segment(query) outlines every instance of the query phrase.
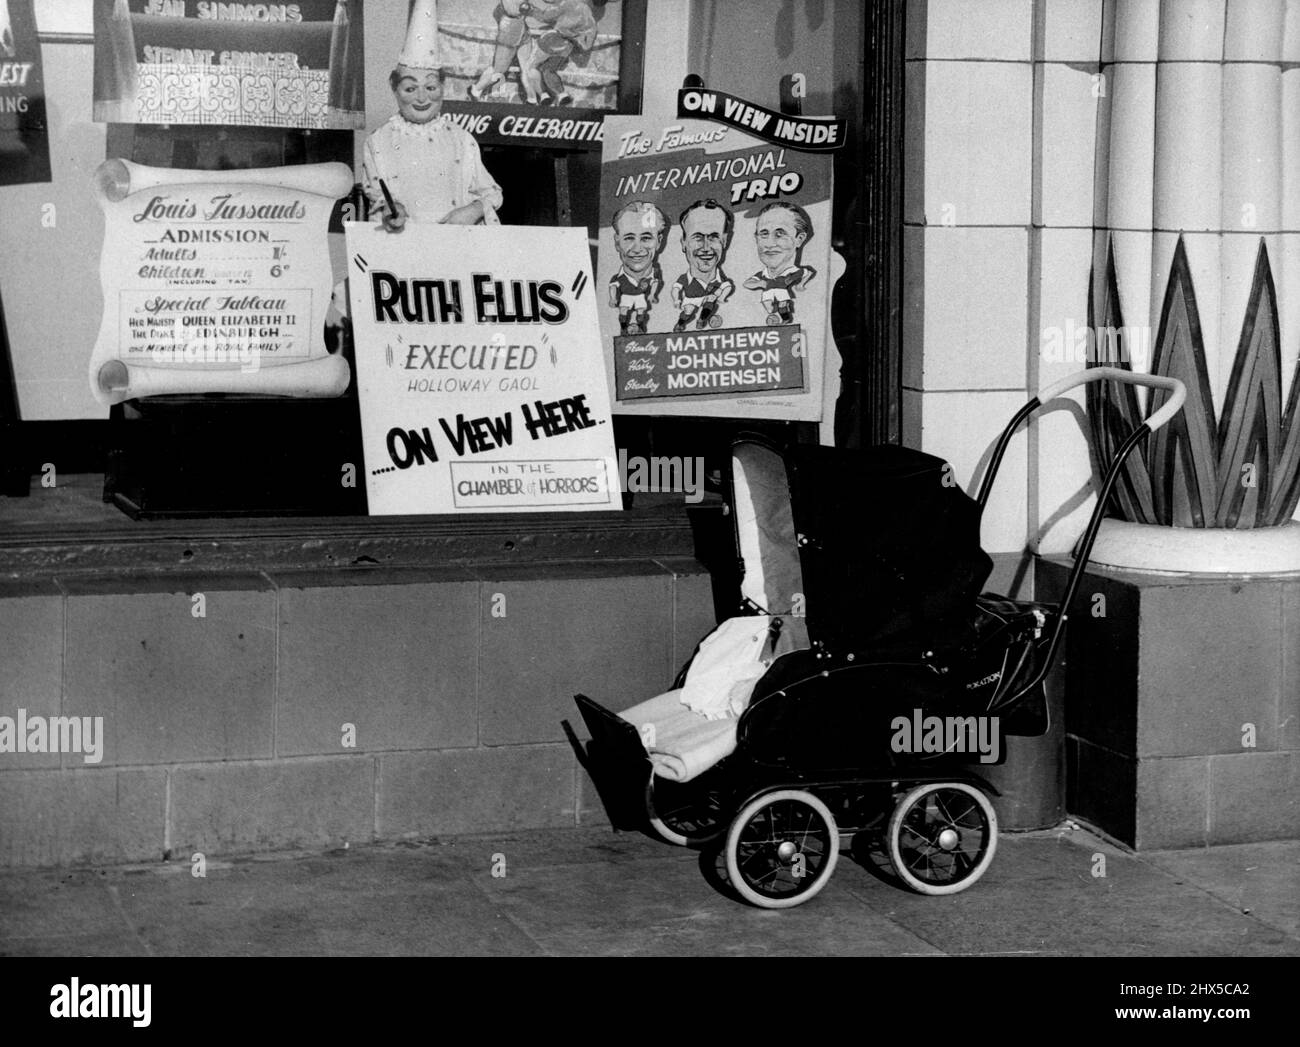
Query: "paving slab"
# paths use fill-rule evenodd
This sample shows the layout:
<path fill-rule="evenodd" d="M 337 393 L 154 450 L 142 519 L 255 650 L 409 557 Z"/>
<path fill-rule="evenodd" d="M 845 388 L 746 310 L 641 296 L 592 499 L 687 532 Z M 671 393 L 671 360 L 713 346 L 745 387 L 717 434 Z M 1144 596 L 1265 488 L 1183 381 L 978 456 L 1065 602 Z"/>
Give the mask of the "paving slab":
<path fill-rule="evenodd" d="M 1135 855 L 1079 829 L 1003 835 L 994 862 L 979 884 L 953 897 L 923 897 L 900 889 L 875 840 L 845 840 L 833 879 L 813 901 L 789 911 L 759 910 L 739 902 L 729 890 L 718 854 L 673 847 L 648 837 L 596 827 L 406 840 L 387 844 L 208 861 L 202 878 L 185 862 L 0 873 L 0 956 L 392 955 L 397 956 L 886 956 L 957 955 L 1215 956 L 1300 954 L 1300 842 Z"/>
<path fill-rule="evenodd" d="M 578 863 L 528 867 L 484 884 L 488 895 L 551 954 L 571 956 L 812 956 L 821 955 L 868 956 L 936 953 L 935 949 L 859 902 L 834 878 L 812 903 L 787 911 L 758 910 L 732 899 L 716 878 L 716 863 L 693 851 L 680 851 L 677 856 L 626 862 L 616 869 L 606 864 Z"/>
<path fill-rule="evenodd" d="M 894 891 L 878 897 L 888 918 L 951 955 L 1192 956 L 1221 955 L 1300 955 L 1300 940 L 1222 903 L 1191 883 L 1181 882 L 1143 859 L 1083 832 L 1053 832 L 1002 836 L 994 862 L 978 885 L 955 896 L 932 898 Z"/>
<path fill-rule="evenodd" d="M 449 877 L 414 854 L 386 857 L 381 863 L 360 852 L 355 856 L 302 858 L 283 863 L 235 863 L 225 868 L 210 869 L 201 880 L 183 872 L 123 886 L 122 908 L 154 955 L 443 956 L 532 955 L 540 951 L 520 931 L 500 916 L 465 877 Z"/>
<path fill-rule="evenodd" d="M 1221 846 L 1192 850 L 1164 851 L 1144 854 L 1145 860 L 1176 878 L 1195 885 L 1234 908 L 1293 937 L 1300 937 L 1300 841 L 1272 842 Z"/>

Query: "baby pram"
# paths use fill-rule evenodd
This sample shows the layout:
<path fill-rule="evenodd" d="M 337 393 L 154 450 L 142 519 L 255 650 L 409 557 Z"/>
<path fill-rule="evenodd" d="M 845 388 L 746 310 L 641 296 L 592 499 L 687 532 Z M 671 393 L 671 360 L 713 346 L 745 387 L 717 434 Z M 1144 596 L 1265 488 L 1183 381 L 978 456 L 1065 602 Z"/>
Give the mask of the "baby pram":
<path fill-rule="evenodd" d="M 825 886 L 837 862 L 841 835 L 882 829 L 888 857 L 902 884 L 924 894 L 953 894 L 974 884 L 993 861 L 998 822 L 980 766 L 1005 760 L 1004 737 L 1041 735 L 1049 727 L 1044 683 L 1060 646 L 1066 621 L 1109 499 L 1130 452 L 1180 411 L 1186 391 L 1178 380 L 1094 367 L 1056 383 L 1020 410 L 999 437 L 976 499 L 963 493 L 943 460 L 891 445 L 858 451 L 799 445 L 783 452 L 757 438 L 734 444 L 730 501 L 742 571 L 742 612 L 706 637 L 669 692 L 616 714 L 582 694 L 574 698 L 593 737 L 580 751 L 616 827 L 630 827 L 639 812 L 662 837 L 676 844 L 705 844 L 722 836 L 727 879 L 742 899 L 766 908 L 803 904 Z M 980 519 L 1006 448 L 1018 427 L 1043 404 L 1079 384 L 1106 379 L 1153 387 L 1151 416 L 1116 445 L 1059 606 L 980 593 L 993 564 L 979 544 Z"/>

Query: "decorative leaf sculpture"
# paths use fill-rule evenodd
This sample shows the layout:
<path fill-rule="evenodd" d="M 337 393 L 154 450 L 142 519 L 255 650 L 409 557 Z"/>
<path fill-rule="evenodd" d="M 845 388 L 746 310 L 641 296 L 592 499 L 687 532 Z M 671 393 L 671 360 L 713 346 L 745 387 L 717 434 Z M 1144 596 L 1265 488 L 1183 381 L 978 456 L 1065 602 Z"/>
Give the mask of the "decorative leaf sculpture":
<path fill-rule="evenodd" d="M 1086 399 L 1098 460 L 1103 466 L 1114 458 L 1123 442 L 1142 420 L 1135 386 L 1116 383 L 1093 383 L 1086 386 Z M 1095 352 L 1090 355 L 1090 366 L 1112 366 L 1129 370 L 1130 349 L 1119 295 L 1112 243 L 1109 247 L 1104 293 L 1100 316 L 1089 315 L 1089 328 L 1093 333 Z M 1150 478 L 1145 461 L 1138 455 L 1132 455 L 1112 492 L 1110 511 L 1121 518 L 1137 522 L 1156 523 Z M 1089 291 L 1090 314 L 1095 299 L 1091 285 Z"/>
<path fill-rule="evenodd" d="M 1266 522 L 1275 526 L 1283 524 L 1292 519 L 1300 502 L 1300 361 L 1297 361 L 1296 371 L 1293 377 L 1286 410 L 1282 420 L 1278 443 L 1279 451 L 1271 483 L 1273 492 L 1266 514 Z"/>
<path fill-rule="evenodd" d="M 1188 387 L 1185 408 L 1149 443 L 1145 462 L 1131 462 L 1112 499 L 1111 513 L 1129 521 L 1189 527 L 1246 528 L 1280 525 L 1291 519 L 1300 503 L 1300 362 L 1283 412 L 1280 324 L 1276 289 L 1265 242 L 1261 239 L 1247 310 L 1220 421 L 1216 422 L 1194 286 L 1182 236 L 1175 249 L 1151 366 L 1152 373 L 1179 378 Z M 1100 461 L 1108 461 L 1142 417 L 1133 387 L 1101 382 L 1088 388 L 1088 406 L 1094 443 Z M 1118 341 L 1100 338 L 1095 364 L 1129 368 L 1113 246 L 1109 248 L 1099 326 L 1090 316 L 1092 330 L 1119 331 Z M 1147 409 L 1154 413 L 1168 397 L 1164 391 L 1154 391 Z"/>
<path fill-rule="evenodd" d="M 1214 410 L 1198 310 L 1183 238 L 1178 238 L 1152 360 L 1152 373 L 1181 379 L 1188 390 L 1184 410 L 1150 440 L 1148 462 L 1153 475 L 1155 508 L 1159 522 L 1185 527 L 1214 527 L 1218 490 L 1217 474 L 1218 445 Z M 1168 396 L 1161 390 L 1151 396 L 1150 411 L 1157 410 Z"/>
<path fill-rule="evenodd" d="M 1251 291 L 1219 427 L 1218 504 L 1214 526 L 1228 528 L 1258 526 L 1270 502 L 1269 486 L 1276 455 L 1281 419 L 1281 382 L 1280 337 L 1275 287 L 1270 268 L 1266 244 L 1261 240 Z"/>

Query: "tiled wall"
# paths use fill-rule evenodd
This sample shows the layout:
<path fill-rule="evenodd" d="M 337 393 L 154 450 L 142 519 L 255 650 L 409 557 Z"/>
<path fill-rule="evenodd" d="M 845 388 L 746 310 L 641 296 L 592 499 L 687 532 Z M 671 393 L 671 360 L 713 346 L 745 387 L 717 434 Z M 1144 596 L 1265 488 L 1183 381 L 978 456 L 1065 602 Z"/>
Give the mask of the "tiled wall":
<path fill-rule="evenodd" d="M 909 0 L 908 11 L 905 202 L 904 407 L 905 441 L 952 461 L 960 478 L 973 492 L 998 432 L 1038 388 L 1083 366 L 1042 352 L 1057 329 L 1064 337 L 1086 326 L 1092 232 L 1103 0 Z M 990 551 L 1067 550 L 1091 509 L 1089 453 L 1081 411 L 1061 405 L 1021 432 L 1011 446 L 985 518 L 984 541 Z"/>
<path fill-rule="evenodd" d="M 103 716 L 103 762 L 89 766 L 79 754 L 0 753 L 0 865 L 31 865 L 213 856 L 266 849 L 604 821 L 604 812 L 562 733 L 561 718 L 575 719 L 571 695 L 580 690 L 618 710 L 661 692 L 715 620 L 711 578 L 692 560 L 648 560 L 508 568 L 390 570 L 183 576 L 128 583 L 72 577 L 0 587 L 0 716 Z M 355 725 L 355 746 L 345 745 L 345 724 Z"/>

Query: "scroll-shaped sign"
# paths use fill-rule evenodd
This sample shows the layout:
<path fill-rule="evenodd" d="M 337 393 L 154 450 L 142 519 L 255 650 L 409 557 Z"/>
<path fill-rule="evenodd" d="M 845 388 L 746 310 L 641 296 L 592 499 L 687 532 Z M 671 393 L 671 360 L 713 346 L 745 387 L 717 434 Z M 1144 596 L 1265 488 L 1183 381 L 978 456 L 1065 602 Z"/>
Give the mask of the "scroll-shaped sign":
<path fill-rule="evenodd" d="M 481 227 L 412 223 L 397 235 L 366 224 L 346 223 L 349 260 L 349 294 L 354 334 L 370 514 L 538 512 L 622 509 L 621 495 L 586 231 L 579 228 Z"/>
<path fill-rule="evenodd" d="M 602 174 L 598 282 L 603 298 L 600 316 L 610 363 L 611 395 L 617 413 L 753 418 L 817 421 L 827 416 L 835 361 L 829 323 L 830 292 L 841 270 L 831 251 L 832 156 L 769 142 L 734 127 L 692 119 L 666 125 L 640 117 L 610 117 L 606 122 Z"/>
<path fill-rule="evenodd" d="M 243 171 L 206 172 L 148 168 L 115 158 L 99 165 L 95 178 L 97 196 L 107 219 L 100 267 L 105 309 L 89 370 L 93 394 L 104 405 L 142 396 L 211 392 L 323 397 L 342 395 L 351 374 L 345 358 L 327 353 L 323 335 L 333 284 L 327 237 L 332 206 L 352 187 L 352 173 L 338 163 Z"/>

